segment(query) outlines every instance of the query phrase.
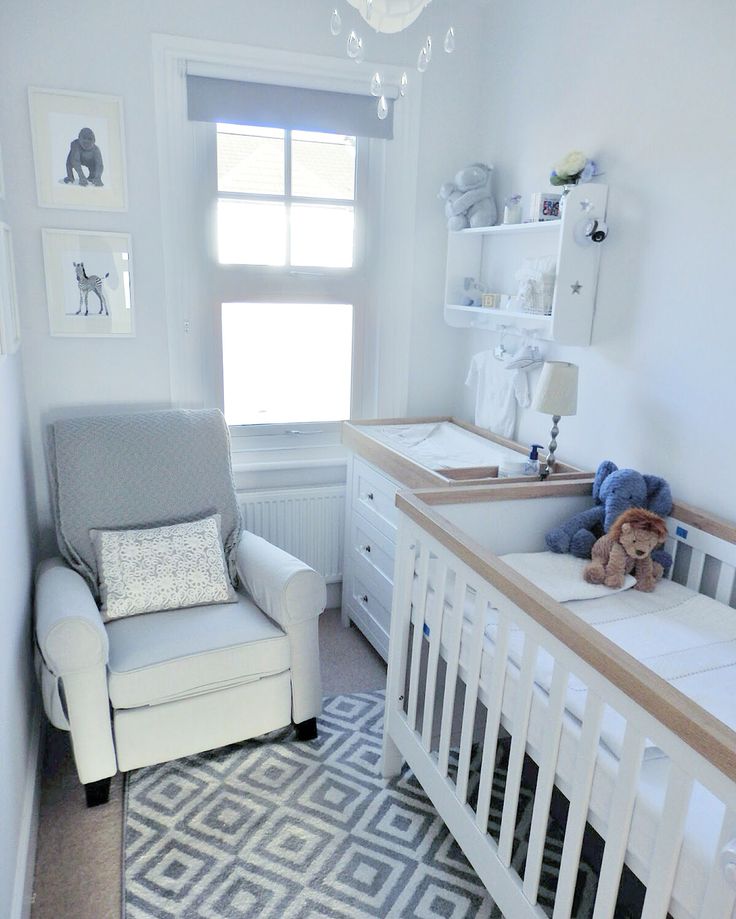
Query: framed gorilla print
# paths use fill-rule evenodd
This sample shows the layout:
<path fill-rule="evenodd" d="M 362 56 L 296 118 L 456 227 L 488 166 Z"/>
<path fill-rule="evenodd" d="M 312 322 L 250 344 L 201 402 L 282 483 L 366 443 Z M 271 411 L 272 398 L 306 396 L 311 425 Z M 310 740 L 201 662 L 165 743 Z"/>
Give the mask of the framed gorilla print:
<path fill-rule="evenodd" d="M 29 88 L 29 101 L 38 201 L 39 206 L 45 207 L 113 211 L 127 211 L 127 198 L 122 99 L 114 96 L 34 88 Z"/>
<path fill-rule="evenodd" d="M 128 234 L 120 233 L 58 229 L 42 229 L 42 237 L 50 330 L 51 336 L 74 337 L 132 337 L 134 333 L 131 238 Z"/>

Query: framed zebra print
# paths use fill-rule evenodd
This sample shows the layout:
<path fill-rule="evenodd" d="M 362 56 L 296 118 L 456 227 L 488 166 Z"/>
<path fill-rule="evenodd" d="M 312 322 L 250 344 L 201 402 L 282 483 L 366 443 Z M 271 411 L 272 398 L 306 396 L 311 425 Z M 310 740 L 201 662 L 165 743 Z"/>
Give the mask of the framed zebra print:
<path fill-rule="evenodd" d="M 131 235 L 122 233 L 56 229 L 42 229 L 42 235 L 50 332 L 51 336 L 74 337 L 132 337 L 134 333 L 134 319 Z"/>

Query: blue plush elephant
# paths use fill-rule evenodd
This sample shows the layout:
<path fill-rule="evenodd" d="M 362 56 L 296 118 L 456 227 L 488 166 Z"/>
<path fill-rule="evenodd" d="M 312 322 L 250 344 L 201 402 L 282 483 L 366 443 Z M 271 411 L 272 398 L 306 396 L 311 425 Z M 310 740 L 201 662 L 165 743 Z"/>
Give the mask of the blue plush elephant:
<path fill-rule="evenodd" d="M 665 518 L 672 512 L 672 493 L 667 482 L 658 476 L 644 475 L 632 469 L 619 469 L 612 461 L 603 461 L 599 466 L 594 480 L 593 491 L 595 506 L 577 514 L 547 533 L 546 543 L 551 552 L 568 553 L 580 558 L 590 558 L 592 548 L 596 540 L 606 532 L 621 513 L 630 508 L 645 508 Z M 672 557 L 663 549 L 656 549 L 652 554 L 652 559 L 660 564 L 666 572 L 672 566 Z"/>

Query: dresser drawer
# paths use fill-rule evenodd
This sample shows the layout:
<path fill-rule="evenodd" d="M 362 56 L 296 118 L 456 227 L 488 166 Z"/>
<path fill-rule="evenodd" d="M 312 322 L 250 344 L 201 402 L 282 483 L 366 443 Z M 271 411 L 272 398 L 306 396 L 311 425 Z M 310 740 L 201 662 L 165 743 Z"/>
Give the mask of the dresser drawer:
<path fill-rule="evenodd" d="M 397 526 L 397 510 L 395 506 L 395 498 L 397 487 L 392 481 L 358 458 L 355 457 L 352 480 L 352 507 L 360 513 L 379 530 L 389 536 L 394 536 Z"/>
<path fill-rule="evenodd" d="M 361 513 L 352 515 L 348 546 L 358 570 L 362 564 L 369 566 L 375 576 L 383 578 L 390 587 L 393 583 L 395 548 L 395 543 L 372 525 Z"/>
<path fill-rule="evenodd" d="M 378 624 L 388 635 L 390 627 L 390 602 L 386 604 L 386 596 L 380 596 L 383 592 L 374 585 L 369 578 L 363 576 L 360 571 L 353 569 L 350 576 L 349 591 L 349 605 Z"/>

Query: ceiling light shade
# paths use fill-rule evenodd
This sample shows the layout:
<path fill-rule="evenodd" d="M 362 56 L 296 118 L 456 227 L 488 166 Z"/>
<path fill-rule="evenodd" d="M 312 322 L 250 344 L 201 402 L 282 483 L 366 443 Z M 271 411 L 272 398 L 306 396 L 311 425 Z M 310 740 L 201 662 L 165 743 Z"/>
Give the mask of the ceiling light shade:
<path fill-rule="evenodd" d="M 554 416 L 568 416 L 575 415 L 577 410 L 578 374 L 578 366 L 574 364 L 565 362 L 545 362 L 535 392 L 531 408 L 537 411 Z"/>
<path fill-rule="evenodd" d="M 382 33 L 396 33 L 410 26 L 418 17 L 431 0 L 348 0 L 348 3 L 356 9 L 367 23 L 375 30 Z"/>

